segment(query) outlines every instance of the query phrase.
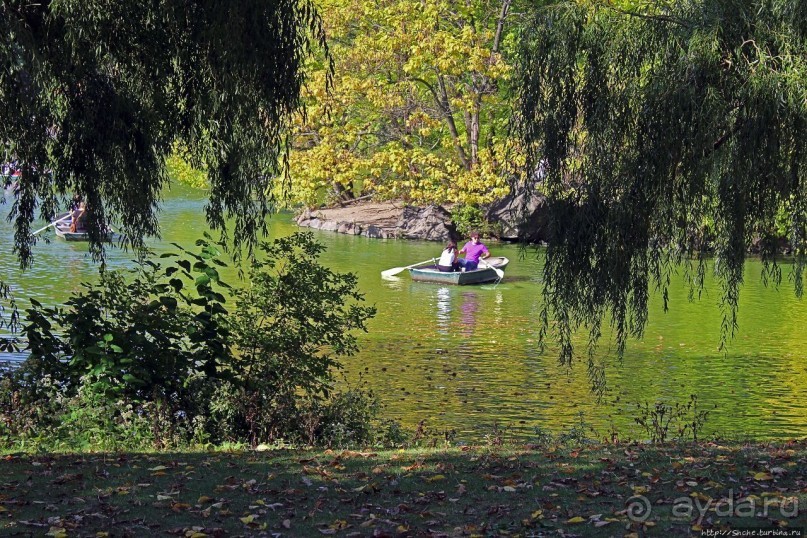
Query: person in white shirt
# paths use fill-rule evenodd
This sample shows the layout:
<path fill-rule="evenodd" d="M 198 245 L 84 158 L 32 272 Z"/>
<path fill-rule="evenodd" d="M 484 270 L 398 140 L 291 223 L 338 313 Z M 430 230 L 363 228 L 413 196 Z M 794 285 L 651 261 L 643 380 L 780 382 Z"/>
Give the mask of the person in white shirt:
<path fill-rule="evenodd" d="M 448 242 L 445 248 L 442 252 L 436 268 L 441 272 L 452 272 L 456 270 L 457 250 L 456 242 L 452 240 Z"/>

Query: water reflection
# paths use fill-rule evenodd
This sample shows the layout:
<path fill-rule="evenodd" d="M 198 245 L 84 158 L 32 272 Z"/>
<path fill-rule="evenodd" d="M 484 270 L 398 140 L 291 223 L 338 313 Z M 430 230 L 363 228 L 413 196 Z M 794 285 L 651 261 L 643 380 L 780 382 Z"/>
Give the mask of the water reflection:
<path fill-rule="evenodd" d="M 687 403 L 690 394 L 697 394 L 705 408 L 719 404 L 710 416 L 706 432 L 729 433 L 765 438 L 807 435 L 807 367 L 802 360 L 807 343 L 807 308 L 787 288 L 777 292 L 760 285 L 761 263 L 751 260 L 746 267 L 747 280 L 741 294 L 740 329 L 727 354 L 717 349 L 722 316 L 713 294 L 697 304 L 688 302 L 686 282 L 674 283 L 670 293 L 671 310 L 664 315 L 659 297 L 651 298 L 650 317 L 644 340 L 630 342 L 622 364 L 610 358 L 607 404 L 597 405 L 590 394 L 584 358 L 570 369 L 557 365 L 557 350 L 550 346 L 544 355 L 538 354 L 538 321 L 541 311 L 540 258 L 521 258 L 515 245 L 496 245 L 496 249 L 511 259 L 503 284 L 493 286 L 461 287 L 412 282 L 407 271 L 383 281 L 380 271 L 434 256 L 434 242 L 375 240 L 314 230 L 314 236 L 328 247 L 321 261 L 335 271 L 356 273 L 367 303 L 378 307 L 378 315 L 368 322 L 368 332 L 359 334 L 359 353 L 342 361 L 350 381 L 366 380 L 383 400 L 385 417 L 398 418 L 410 429 L 426 418 L 432 428 L 455 428 L 473 438 L 481 434 L 480 424 L 511 425 L 527 438 L 536 424 L 561 432 L 579 421 L 578 411 L 601 431 L 607 431 L 613 422 L 624 436 L 634 435 L 636 403 L 657 401 Z M 62 302 L 83 282 L 97 279 L 97 266 L 92 263 L 85 244 L 69 244 L 59 240 L 36 245 L 34 268 L 21 274 L 12 251 L 13 231 L 6 217 L 10 206 L 0 204 L 0 278 L 12 284 L 22 305 L 32 296 L 48 306 Z M 163 240 L 149 243 L 157 253 L 176 250 L 171 241 L 191 248 L 204 227 L 202 195 L 178 189 L 167 195 L 160 216 Z M 290 215 L 280 215 L 270 219 L 270 240 L 297 231 Z M 110 248 L 108 262 L 111 269 L 131 267 L 131 254 Z M 221 273 L 229 284 L 240 285 L 234 267 Z M 606 334 L 596 360 L 610 351 Z M 584 333 L 576 342 L 582 352 L 586 342 Z"/>
<path fill-rule="evenodd" d="M 383 284 L 389 289 L 399 291 L 403 289 L 404 284 L 404 280 L 397 276 L 382 275 L 381 278 Z"/>
<path fill-rule="evenodd" d="M 479 298 L 476 291 L 463 291 L 462 296 L 460 333 L 466 337 L 470 337 L 474 335 L 477 321 L 477 315 L 480 307 Z"/>
<path fill-rule="evenodd" d="M 447 287 L 441 287 L 437 289 L 436 296 L 436 308 L 437 330 L 438 334 L 446 335 L 450 335 L 451 313 L 451 290 Z"/>

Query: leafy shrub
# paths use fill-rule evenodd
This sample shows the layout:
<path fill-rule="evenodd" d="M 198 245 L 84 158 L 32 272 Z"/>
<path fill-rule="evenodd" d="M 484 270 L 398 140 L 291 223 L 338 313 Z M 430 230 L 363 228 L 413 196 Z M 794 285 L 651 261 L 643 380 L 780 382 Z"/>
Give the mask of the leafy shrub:
<path fill-rule="evenodd" d="M 387 448 L 396 448 L 405 447 L 407 443 L 412 437 L 412 432 L 407 431 L 398 420 L 387 418 L 377 422 L 374 428 L 375 446 Z"/>
<path fill-rule="evenodd" d="M 533 430 L 533 435 L 530 439 L 529 444 L 539 448 L 547 448 L 556 443 L 555 435 L 550 431 L 541 426 L 535 426 Z"/>
<path fill-rule="evenodd" d="M 364 298 L 356 290 L 356 276 L 333 273 L 316 261 L 324 248 L 309 234 L 297 234 L 260 246 L 266 258 L 250 267 L 248 286 L 233 292 L 234 308 L 221 292 L 232 289 L 219 278 L 219 248 L 207 237 L 197 242 L 200 253 L 163 254 L 167 266 L 143 258 L 132 275 L 102 271 L 98 284 L 86 284 L 61 307 L 47 308 L 33 300 L 24 328 L 30 356 L 18 371 L 6 372 L 0 380 L 0 446 L 29 442 L 74 449 L 93 448 L 100 449 L 177 446 L 188 443 L 257 443 L 288 439 L 308 444 L 343 445 L 373 442 L 370 424 L 378 409 L 372 394 L 354 390 L 331 393 L 339 358 L 358 350 L 352 331 L 365 329 L 365 322 L 376 309 L 358 305 Z"/>
<path fill-rule="evenodd" d="M 217 266 L 226 265 L 217 258 L 219 251 L 208 239 L 197 241 L 201 253 L 165 254 L 164 258 L 178 258 L 166 267 L 144 258 L 130 274 L 102 270 L 97 284 L 86 284 L 62 306 L 48 309 L 32 299 L 23 331 L 28 341 L 29 357 L 18 371 L 7 374 L 0 398 L 0 413 L 6 426 L 0 433 L 30 436 L 43 431 L 55 440 L 65 438 L 81 446 L 105 447 L 106 442 L 122 441 L 129 446 L 132 423 L 125 410 L 135 410 L 138 424 L 148 421 L 150 434 L 138 437 L 142 442 L 165 446 L 176 444 L 188 422 L 206 414 L 208 387 L 219 375 L 220 365 L 229 361 L 228 330 L 222 322 L 226 314 L 225 297 L 215 288 L 229 288 L 218 279 Z"/>
<path fill-rule="evenodd" d="M 684 440 L 691 436 L 693 441 L 697 442 L 710 413 L 710 410 L 699 409 L 697 397 L 694 393 L 686 404 L 675 402 L 671 405 L 656 401 L 652 406 L 648 403 L 637 404 L 637 416 L 633 419 L 649 436 L 652 443 L 666 443 L 673 435 L 676 440 Z"/>
<path fill-rule="evenodd" d="M 359 306 L 364 297 L 356 290 L 357 278 L 354 274 L 338 274 L 321 265 L 317 261 L 325 247 L 314 241 L 312 233 L 298 233 L 261 245 L 264 256 L 251 267 L 249 274 L 250 285 L 236 293 L 235 310 L 231 323 L 233 342 L 237 350 L 228 368 L 239 381 L 240 397 L 233 403 L 241 405 L 249 436 L 253 443 L 262 440 L 272 440 L 292 428 L 297 420 L 297 402 L 301 395 L 314 400 L 327 399 L 334 380 L 333 372 L 341 367 L 336 357 L 354 354 L 358 350 L 353 330 L 366 330 L 365 321 L 375 314 L 375 307 Z"/>
<path fill-rule="evenodd" d="M 581 446 L 596 443 L 597 434 L 593 426 L 585 420 L 585 415 L 582 411 L 577 414 L 577 422 L 572 424 L 567 430 L 558 434 L 557 441 L 558 445 L 573 446 Z"/>
<path fill-rule="evenodd" d="M 467 237 L 471 231 L 477 231 L 483 236 L 499 236 L 501 232 L 500 226 L 489 221 L 485 217 L 484 211 L 476 205 L 466 205 L 458 204 L 452 209 L 451 214 L 452 222 L 455 224 L 457 232 L 461 237 Z"/>

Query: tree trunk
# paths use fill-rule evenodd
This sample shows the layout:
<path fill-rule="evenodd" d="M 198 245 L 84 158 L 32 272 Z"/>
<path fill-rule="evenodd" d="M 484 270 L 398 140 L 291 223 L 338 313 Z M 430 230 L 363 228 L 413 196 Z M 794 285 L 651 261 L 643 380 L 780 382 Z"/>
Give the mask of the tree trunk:
<path fill-rule="evenodd" d="M 479 120 L 481 104 L 481 99 L 479 95 L 476 95 L 474 102 L 474 109 L 471 114 L 470 129 L 470 142 L 471 162 L 475 165 L 478 161 L 479 138 L 480 132 L 480 125 Z"/>
<path fill-rule="evenodd" d="M 449 127 L 455 147 L 465 169 L 470 170 L 471 164 L 463 147 L 460 141 L 458 131 L 456 126 L 448 97 L 443 75 L 438 75 L 438 82 L 440 90 L 441 105 L 444 115 Z"/>

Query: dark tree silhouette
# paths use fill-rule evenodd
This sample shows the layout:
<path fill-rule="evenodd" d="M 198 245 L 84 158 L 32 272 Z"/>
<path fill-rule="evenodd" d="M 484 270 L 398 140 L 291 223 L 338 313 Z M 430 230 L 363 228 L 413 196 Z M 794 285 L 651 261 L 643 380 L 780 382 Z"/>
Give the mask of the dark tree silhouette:
<path fill-rule="evenodd" d="M 573 359 L 572 335 L 582 326 L 590 330 L 590 349 L 599 338 L 604 321 L 612 323 L 620 355 L 629 336 L 641 336 L 646 323 L 649 289 L 659 288 L 666 306 L 671 275 L 682 264 L 695 292 L 703 283 L 706 253 L 715 255 L 714 268 L 723 288 L 724 340 L 733 333 L 745 257 L 751 243 L 757 245 L 766 264 L 766 276 L 778 282 L 782 276 L 775 257 L 782 251 L 776 239 L 785 234 L 795 257 L 791 275 L 797 294 L 802 293 L 807 231 L 807 3 L 788 0 L 679 0 L 654 3 L 651 11 L 626 12 L 605 4 L 564 3 L 537 11 L 524 33 L 519 80 L 521 91 L 517 128 L 529 153 L 528 171 L 545 164 L 550 233 L 544 272 L 545 293 L 544 334 L 554 333 L 560 344 L 562 361 Z M 589 365 L 596 382 L 602 375 L 602 369 L 590 356 Z"/>

